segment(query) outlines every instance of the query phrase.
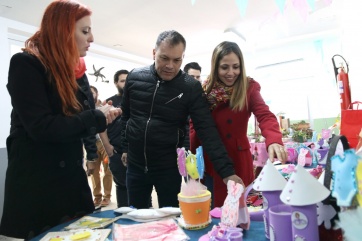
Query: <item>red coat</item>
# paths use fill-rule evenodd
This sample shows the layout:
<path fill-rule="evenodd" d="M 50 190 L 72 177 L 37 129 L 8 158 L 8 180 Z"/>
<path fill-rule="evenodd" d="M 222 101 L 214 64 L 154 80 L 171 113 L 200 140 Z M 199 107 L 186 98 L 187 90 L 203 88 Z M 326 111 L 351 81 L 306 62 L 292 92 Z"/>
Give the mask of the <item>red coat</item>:
<path fill-rule="evenodd" d="M 243 181 L 246 186 L 253 182 L 254 178 L 254 173 L 252 156 L 250 152 L 250 146 L 247 135 L 248 122 L 252 112 L 258 121 L 263 136 L 265 137 L 266 147 L 273 143 L 278 143 L 283 145 L 282 136 L 276 116 L 271 112 L 261 96 L 260 91 L 261 87 L 257 82 L 251 79 L 249 83 L 249 87 L 247 93 L 247 104 L 248 108 L 235 112 L 231 110 L 228 103 L 221 103 L 212 111 L 212 115 L 221 138 L 230 157 L 234 163 L 235 172 Z M 214 188 L 213 192 L 214 206 L 218 208 L 222 206 L 227 195 L 227 190 L 225 185 L 219 175 L 213 170 L 212 163 L 208 158 L 206 153 L 204 153 L 205 165 L 206 172 L 214 178 Z M 191 122 L 190 127 L 190 149 L 194 154 L 196 148 L 201 145 Z"/>

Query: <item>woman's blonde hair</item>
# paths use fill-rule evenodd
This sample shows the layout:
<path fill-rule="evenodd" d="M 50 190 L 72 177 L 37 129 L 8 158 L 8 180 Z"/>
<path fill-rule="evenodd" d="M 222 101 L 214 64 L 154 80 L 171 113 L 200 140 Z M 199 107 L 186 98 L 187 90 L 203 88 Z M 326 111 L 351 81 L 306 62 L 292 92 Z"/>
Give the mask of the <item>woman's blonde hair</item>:
<path fill-rule="evenodd" d="M 233 86 L 233 90 L 232 94 L 230 98 L 230 108 L 235 111 L 239 111 L 243 109 L 246 104 L 247 106 L 247 91 L 249 83 L 248 79 L 245 72 L 245 67 L 242 53 L 238 45 L 233 42 L 225 41 L 217 45 L 214 50 L 212 55 L 211 64 L 211 72 L 209 76 L 208 85 L 206 89 L 206 93 L 209 94 L 213 87 L 215 82 L 221 80 L 218 80 L 218 69 L 221 59 L 225 56 L 231 53 L 235 53 L 239 59 L 240 65 L 240 74 L 235 82 Z"/>
<path fill-rule="evenodd" d="M 91 10 L 74 0 L 58 0 L 52 2 L 46 9 L 44 13 L 40 28 L 36 33 L 25 42 L 25 47 L 23 50 L 36 56 L 46 68 L 50 82 L 55 84 L 61 100 L 62 106 L 62 110 L 65 115 L 69 116 L 81 110 L 81 106 L 77 100 L 76 93 L 78 87 L 74 71 L 78 63 L 80 57 L 75 38 L 75 25 L 78 20 L 86 16 L 91 15 Z"/>

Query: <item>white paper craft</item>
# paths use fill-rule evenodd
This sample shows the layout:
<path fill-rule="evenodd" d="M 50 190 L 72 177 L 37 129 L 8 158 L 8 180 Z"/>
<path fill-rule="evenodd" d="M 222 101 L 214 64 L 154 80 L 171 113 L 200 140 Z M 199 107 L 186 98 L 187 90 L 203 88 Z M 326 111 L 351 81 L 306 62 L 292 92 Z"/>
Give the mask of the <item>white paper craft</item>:
<path fill-rule="evenodd" d="M 79 240 L 84 241 L 102 241 L 106 240 L 111 231 L 111 229 L 99 229 L 95 230 L 87 229 L 80 229 L 76 230 L 69 231 L 55 232 L 50 232 L 45 235 L 40 241 L 75 241 Z"/>

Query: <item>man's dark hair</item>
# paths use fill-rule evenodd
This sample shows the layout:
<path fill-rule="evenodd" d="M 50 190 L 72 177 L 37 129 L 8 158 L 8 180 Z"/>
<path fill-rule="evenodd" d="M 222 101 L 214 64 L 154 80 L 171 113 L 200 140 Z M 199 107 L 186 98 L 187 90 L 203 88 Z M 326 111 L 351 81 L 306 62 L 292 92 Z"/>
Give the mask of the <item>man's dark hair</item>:
<path fill-rule="evenodd" d="M 117 71 L 114 76 L 114 83 L 117 83 L 118 81 L 119 75 L 123 74 L 127 74 L 128 76 L 129 72 L 130 71 L 126 70 L 122 69 L 122 70 Z"/>
<path fill-rule="evenodd" d="M 196 62 L 191 62 L 185 65 L 183 70 L 184 70 L 185 73 L 188 73 L 188 70 L 191 69 L 199 70 L 201 73 L 201 69 L 202 69 L 200 65 Z"/>
<path fill-rule="evenodd" d="M 174 30 L 170 30 L 160 33 L 159 35 L 156 42 L 156 49 L 160 46 L 161 42 L 166 41 L 172 46 L 182 43 L 184 45 L 184 49 L 186 49 L 186 41 L 184 37 L 178 32 Z"/>
<path fill-rule="evenodd" d="M 91 90 L 92 88 L 98 95 L 98 91 L 96 87 L 91 85 L 90 86 Z"/>

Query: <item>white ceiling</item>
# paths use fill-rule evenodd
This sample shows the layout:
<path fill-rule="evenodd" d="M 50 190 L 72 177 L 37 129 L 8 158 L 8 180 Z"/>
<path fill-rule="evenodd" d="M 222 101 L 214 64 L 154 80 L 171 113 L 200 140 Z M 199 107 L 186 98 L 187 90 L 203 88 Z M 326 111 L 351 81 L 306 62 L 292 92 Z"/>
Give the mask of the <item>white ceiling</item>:
<path fill-rule="evenodd" d="M 282 14 L 275 0 L 249 0 L 243 15 L 237 5 L 238 0 L 106 0 L 82 0 L 82 2 L 93 10 L 92 21 L 95 44 L 148 59 L 152 59 L 152 51 L 158 34 L 165 30 L 174 29 L 183 34 L 187 42 L 186 56 L 189 57 L 210 54 L 216 45 L 223 40 L 239 41 L 243 51 L 254 51 L 259 48 L 267 47 L 275 44 L 302 38 L 309 37 L 338 29 L 338 20 L 335 9 L 335 2 L 340 1 L 315 0 L 314 9 L 308 6 L 309 10 L 303 18 L 301 8 L 293 4 L 304 0 L 286 0 L 286 5 Z M 0 16 L 35 26 L 39 26 L 43 12 L 51 0 L 0 0 Z M 229 29 L 236 29 L 245 41 L 222 34 Z M 312 1 L 305 0 L 305 4 Z"/>

